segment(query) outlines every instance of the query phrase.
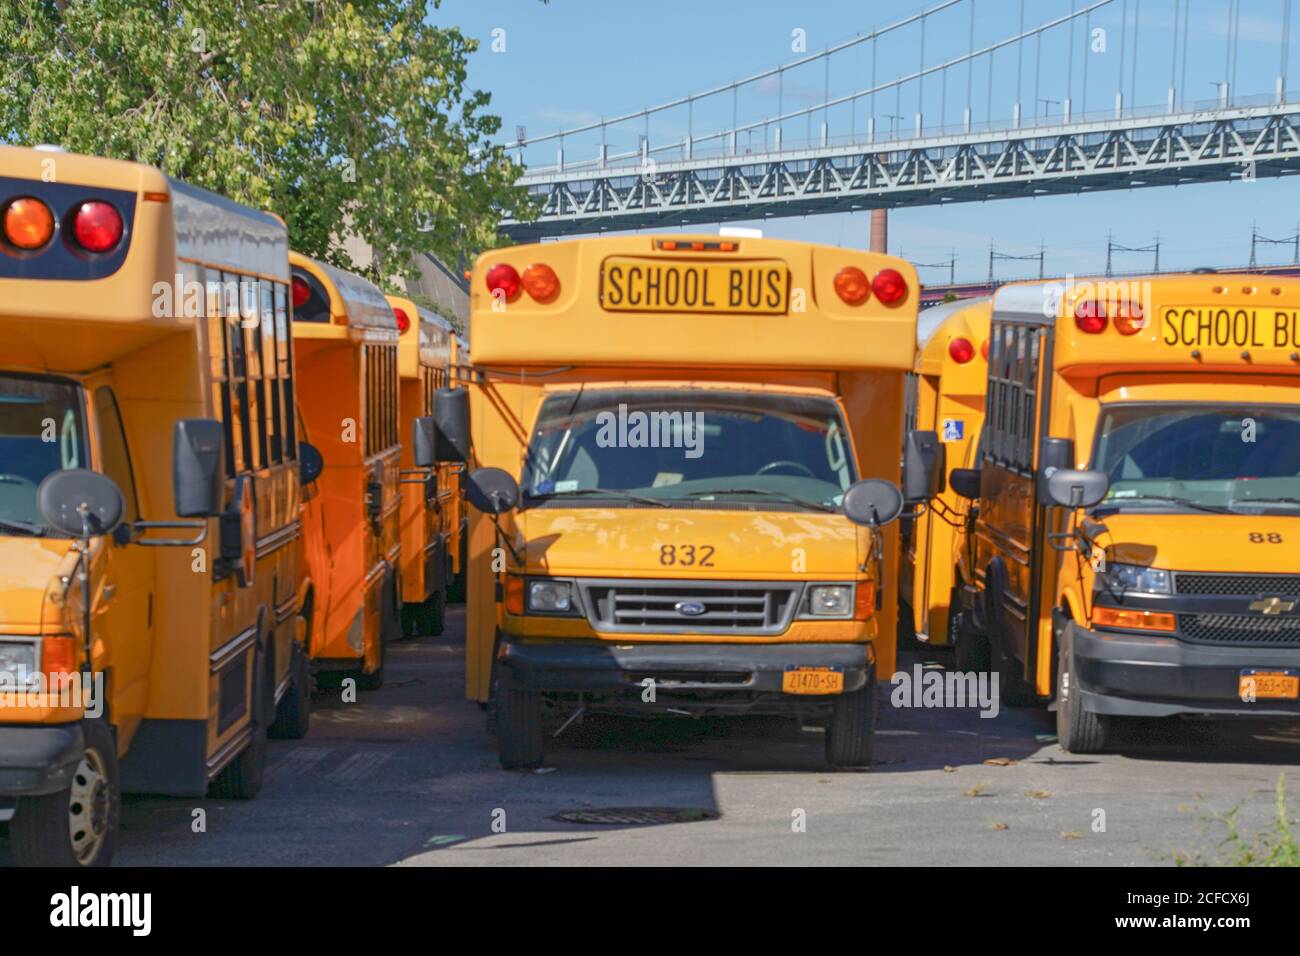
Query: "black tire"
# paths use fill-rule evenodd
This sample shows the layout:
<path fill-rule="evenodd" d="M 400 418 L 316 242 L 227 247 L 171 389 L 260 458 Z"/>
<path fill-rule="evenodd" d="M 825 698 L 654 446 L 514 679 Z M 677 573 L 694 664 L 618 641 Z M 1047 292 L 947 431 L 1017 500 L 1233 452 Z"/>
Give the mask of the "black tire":
<path fill-rule="evenodd" d="M 208 792 L 210 797 L 217 799 L 238 800 L 250 800 L 256 797 L 260 791 L 264 780 L 268 745 L 267 724 L 261 715 L 267 710 L 267 695 L 273 695 L 273 688 L 269 686 L 265 674 L 265 653 L 260 650 L 257 654 L 253 693 L 252 710 L 253 718 L 250 724 L 251 737 L 242 751 L 218 773 L 209 785 Z"/>
<path fill-rule="evenodd" d="M 957 612 L 956 636 L 954 652 L 954 665 L 958 672 L 988 673 L 991 669 L 991 655 L 989 641 L 986 635 L 976 630 L 965 612 Z"/>
<path fill-rule="evenodd" d="M 1024 678 L 1021 662 L 1008 654 L 1005 649 L 1004 632 L 1002 626 L 1003 616 L 993 597 L 1001 589 L 992 573 L 985 579 L 991 583 L 985 591 L 985 619 L 988 624 L 988 641 L 992 666 L 998 677 L 999 700 L 1002 704 L 1017 708 L 1029 706 L 1039 701 L 1034 689 Z"/>
<path fill-rule="evenodd" d="M 498 736 L 498 750 L 501 767 L 508 770 L 537 768 L 543 764 L 544 751 L 541 693 L 517 688 L 507 679 L 501 681 L 498 690 L 496 713 Z"/>
<path fill-rule="evenodd" d="M 1070 679 L 1074 670 L 1071 643 L 1067 640 L 1059 645 L 1056 685 L 1056 719 L 1058 743 L 1064 752 L 1078 754 L 1095 754 L 1103 751 L 1112 735 L 1112 717 L 1087 711 L 1083 706 L 1082 697 Z"/>
<path fill-rule="evenodd" d="M 292 651 L 292 675 L 290 684 L 276 709 L 275 718 L 269 729 L 269 736 L 274 739 L 300 739 L 306 736 L 310 727 L 312 680 L 310 664 L 305 653 L 296 642 Z"/>
<path fill-rule="evenodd" d="M 446 597 L 443 591 L 439 590 L 424 602 L 418 603 L 404 604 L 401 611 L 403 636 L 409 638 L 424 636 L 437 636 L 443 634 Z"/>
<path fill-rule="evenodd" d="M 876 677 L 873 666 L 868 672 L 866 685 L 860 690 L 842 694 L 833 699 L 830 718 L 825 735 L 826 759 L 830 766 L 838 768 L 869 768 L 872 762 L 876 716 Z"/>
<path fill-rule="evenodd" d="M 102 721 L 87 720 L 81 724 L 85 740 L 85 751 L 70 788 L 48 795 L 20 798 L 9 828 L 12 859 L 17 866 L 63 867 L 107 867 L 114 854 L 120 818 L 120 782 L 113 734 Z"/>

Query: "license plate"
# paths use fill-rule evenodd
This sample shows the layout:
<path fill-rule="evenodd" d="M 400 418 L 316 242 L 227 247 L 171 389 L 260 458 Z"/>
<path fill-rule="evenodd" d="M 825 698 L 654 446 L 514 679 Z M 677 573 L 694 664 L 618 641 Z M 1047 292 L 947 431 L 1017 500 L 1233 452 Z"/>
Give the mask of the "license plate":
<path fill-rule="evenodd" d="M 1294 669 L 1276 670 L 1243 669 L 1239 677 L 1239 696 L 1245 701 L 1263 699 L 1300 699 L 1300 671 Z"/>
<path fill-rule="evenodd" d="M 601 304 L 608 311 L 700 313 L 781 314 L 786 313 L 789 290 L 789 271 L 782 260 L 757 260 L 742 262 L 692 262 L 611 256 L 602 263 Z"/>
<path fill-rule="evenodd" d="M 844 676 L 842 667 L 826 667 L 787 667 L 784 672 L 782 689 L 784 693 L 793 694 L 822 695 L 843 693 Z"/>
<path fill-rule="evenodd" d="M 1195 306 L 1171 306 L 1160 310 L 1163 317 L 1162 341 L 1166 346 L 1183 349 L 1294 350 L 1300 347 L 1300 313 L 1294 310 Z"/>

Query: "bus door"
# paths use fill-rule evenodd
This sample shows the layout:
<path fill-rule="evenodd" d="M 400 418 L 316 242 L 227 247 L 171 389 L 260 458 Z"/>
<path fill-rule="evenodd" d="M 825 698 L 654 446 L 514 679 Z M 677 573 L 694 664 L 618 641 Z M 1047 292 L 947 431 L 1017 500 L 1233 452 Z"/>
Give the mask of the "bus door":
<path fill-rule="evenodd" d="M 156 552 L 152 549 L 105 539 L 106 563 L 103 571 L 93 579 L 103 616 L 102 626 L 113 657 L 107 662 L 114 691 L 114 721 L 120 731 L 119 750 L 124 748 L 136 731 L 148 705 L 149 681 L 153 656 L 153 617 Z M 94 412 L 100 470 L 115 481 L 124 498 L 123 527 L 141 519 L 139 499 L 122 413 L 112 387 L 104 377 L 88 384 Z"/>
<path fill-rule="evenodd" d="M 1040 415 L 1046 422 L 1050 384 L 1051 326 L 1023 318 L 994 316 L 990 336 L 989 373 L 984 430 L 985 452 L 982 462 L 981 499 L 975 547 L 977 576 L 983 580 L 985 601 L 983 625 L 991 640 L 995 665 L 1001 655 L 1009 676 L 1024 678 L 1035 674 L 1037 608 L 1047 510 L 1038 500 L 1035 476 Z"/>

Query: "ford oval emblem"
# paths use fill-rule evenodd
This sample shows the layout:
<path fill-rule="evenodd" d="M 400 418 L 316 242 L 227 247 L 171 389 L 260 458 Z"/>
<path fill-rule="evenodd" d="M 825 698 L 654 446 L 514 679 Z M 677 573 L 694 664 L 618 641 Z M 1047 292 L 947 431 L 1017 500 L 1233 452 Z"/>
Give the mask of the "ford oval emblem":
<path fill-rule="evenodd" d="M 681 601 L 674 604 L 674 609 L 680 614 L 686 616 L 698 616 L 703 615 L 706 611 L 705 605 L 699 602 L 691 601 Z"/>

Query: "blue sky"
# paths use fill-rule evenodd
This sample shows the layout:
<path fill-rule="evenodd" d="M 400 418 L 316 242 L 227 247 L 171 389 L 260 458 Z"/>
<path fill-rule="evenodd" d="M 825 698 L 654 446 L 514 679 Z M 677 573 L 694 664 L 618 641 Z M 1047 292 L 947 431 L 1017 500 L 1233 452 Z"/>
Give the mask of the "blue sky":
<path fill-rule="evenodd" d="M 943 2 L 938 0 L 880 0 L 876 2 L 744 0 L 445 0 L 430 18 L 480 40 L 470 64 L 470 85 L 492 93 L 492 110 L 503 118 L 502 138 L 512 140 L 518 125 L 534 136 L 639 110 L 795 60 L 799 30 L 810 53 Z M 863 135 L 873 110 L 878 130 L 912 123 L 919 106 L 929 125 L 961 123 L 969 83 L 974 122 L 1008 119 L 1018 97 L 1023 116 L 1060 111 L 1068 89 L 1074 113 L 1112 108 L 1117 88 L 1137 106 L 1164 104 L 1171 81 L 1185 100 L 1211 100 L 1226 77 L 1235 95 L 1271 94 L 1283 64 L 1282 19 L 1289 0 L 1240 0 L 1235 63 L 1228 55 L 1230 0 L 1115 0 L 1076 23 L 1072 43 L 1066 26 L 995 55 L 991 83 L 986 58 L 926 80 L 857 104 L 784 124 L 785 143 L 817 135 L 824 118 L 831 136 Z M 904 209 L 890 213 L 890 250 L 918 262 L 940 262 L 956 251 L 958 280 L 986 277 L 990 241 L 1007 254 L 1034 254 L 1045 242 L 1048 273 L 1097 271 L 1104 265 L 1107 233 L 1126 246 L 1146 246 L 1160 233 L 1162 268 L 1245 265 L 1253 221 L 1266 236 L 1295 234 L 1300 216 L 1300 185 L 1291 180 L 1261 180 Z M 767 81 L 699 105 L 689 118 L 683 109 L 656 115 L 649 133 L 653 145 L 681 139 L 688 128 L 699 132 L 730 126 L 733 113 L 743 122 L 798 108 L 872 86 L 871 44 L 861 44 L 832 58 L 829 74 L 823 62 L 788 72 L 780 85 Z M 759 225 L 771 236 L 866 247 L 869 213 L 768 219 Z M 931 65 L 968 52 L 972 30 L 968 0 L 927 19 L 924 63 Z M 876 44 L 876 83 L 914 71 L 922 61 L 919 28 L 912 25 Z M 1019 32 L 1022 0 L 975 0 L 975 47 Z M 1026 29 L 1070 12 L 1071 0 L 1024 0 Z M 1300 24 L 1293 25 L 1285 55 L 1290 89 L 1300 90 Z M 634 149 L 644 128 L 637 122 L 608 130 L 609 150 Z M 566 140 L 566 158 L 593 156 L 600 134 Z M 1116 270 L 1150 268 L 1151 255 L 1116 255 Z M 998 276 L 1026 275 L 1037 263 L 998 262 Z M 1290 261 L 1291 246 L 1263 247 L 1260 262 Z M 554 162 L 554 142 L 530 151 L 532 163 Z M 947 269 L 925 269 L 923 282 L 946 281 Z M 1105 51 L 1092 50 L 1095 29 L 1105 30 Z M 1186 57 L 1179 45 L 1186 25 Z M 1073 0 L 1079 10 L 1095 0 Z"/>

